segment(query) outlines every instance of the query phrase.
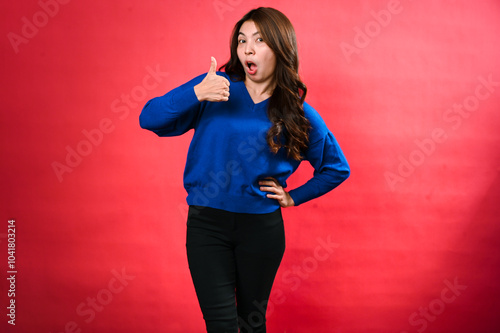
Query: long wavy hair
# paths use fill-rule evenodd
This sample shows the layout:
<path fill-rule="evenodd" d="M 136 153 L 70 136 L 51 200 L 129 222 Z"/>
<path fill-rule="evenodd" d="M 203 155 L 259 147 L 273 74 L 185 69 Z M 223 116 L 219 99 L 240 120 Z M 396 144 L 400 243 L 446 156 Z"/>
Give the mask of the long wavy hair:
<path fill-rule="evenodd" d="M 272 83 L 274 89 L 270 98 L 267 113 L 272 125 L 267 134 L 267 142 L 272 152 L 277 153 L 281 148 L 285 149 L 288 157 L 297 160 L 301 160 L 309 142 L 309 137 L 310 124 L 304 114 L 303 105 L 307 92 L 307 87 L 301 80 L 298 73 L 299 61 L 295 30 L 287 17 L 277 9 L 261 7 L 248 12 L 236 25 L 233 30 L 230 43 L 231 56 L 229 61 L 219 68 L 236 80 L 244 81 L 245 77 L 245 71 L 237 55 L 238 41 L 238 36 L 241 26 L 248 21 L 253 21 L 265 42 L 276 55 L 276 67 Z"/>

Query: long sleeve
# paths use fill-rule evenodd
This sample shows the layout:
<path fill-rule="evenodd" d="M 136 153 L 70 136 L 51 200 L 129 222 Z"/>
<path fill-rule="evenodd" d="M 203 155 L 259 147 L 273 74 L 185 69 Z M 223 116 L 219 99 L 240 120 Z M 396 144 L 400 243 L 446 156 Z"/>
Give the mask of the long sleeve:
<path fill-rule="evenodd" d="M 305 159 L 314 167 L 314 173 L 312 178 L 305 184 L 289 192 L 296 206 L 318 197 L 330 191 L 339 185 L 350 176 L 350 168 L 344 155 L 333 134 L 329 131 L 324 122 L 314 109 L 306 104 L 303 105 L 307 116 L 311 123 L 312 129 L 310 135 L 310 144 L 305 154 Z"/>
<path fill-rule="evenodd" d="M 151 130 L 159 136 L 174 136 L 183 134 L 194 127 L 197 118 L 202 104 L 198 100 L 194 91 L 194 86 L 201 82 L 205 75 L 201 75 L 188 82 L 172 90 L 163 96 L 153 98 L 146 103 L 139 117 L 140 126 L 145 129 Z"/>

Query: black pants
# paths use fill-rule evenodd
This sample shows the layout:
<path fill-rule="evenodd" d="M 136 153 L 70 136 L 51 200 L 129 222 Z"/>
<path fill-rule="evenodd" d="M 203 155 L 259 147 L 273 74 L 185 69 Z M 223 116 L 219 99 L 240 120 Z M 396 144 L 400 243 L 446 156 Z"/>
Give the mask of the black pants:
<path fill-rule="evenodd" d="M 251 214 L 233 213 L 222 210 L 190 205 L 187 224 L 187 255 L 191 274 L 208 333 L 237 333 L 239 326 L 240 332 L 257 333 L 266 332 L 266 308 L 273 282 L 285 249 L 284 227 L 280 209 L 270 214 Z"/>

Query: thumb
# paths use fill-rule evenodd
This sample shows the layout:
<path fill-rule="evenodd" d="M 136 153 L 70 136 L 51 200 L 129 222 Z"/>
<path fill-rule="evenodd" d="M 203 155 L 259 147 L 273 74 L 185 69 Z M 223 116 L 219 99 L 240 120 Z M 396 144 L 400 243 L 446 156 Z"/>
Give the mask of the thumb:
<path fill-rule="evenodd" d="M 211 66 L 209 71 L 208 74 L 216 74 L 217 66 L 217 62 L 215 58 L 213 57 L 211 57 Z"/>

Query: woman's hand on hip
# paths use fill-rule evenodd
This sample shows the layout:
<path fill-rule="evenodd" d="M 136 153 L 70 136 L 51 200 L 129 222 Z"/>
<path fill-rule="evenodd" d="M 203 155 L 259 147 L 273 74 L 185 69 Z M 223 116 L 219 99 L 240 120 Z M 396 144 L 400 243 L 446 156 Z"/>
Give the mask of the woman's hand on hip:
<path fill-rule="evenodd" d="M 230 82 L 224 77 L 216 74 L 217 66 L 217 61 L 213 56 L 211 59 L 211 66 L 209 71 L 203 81 L 194 87 L 195 94 L 200 102 L 205 101 L 215 102 L 219 102 L 228 101 L 229 97 L 229 90 Z"/>
<path fill-rule="evenodd" d="M 280 206 L 284 208 L 294 206 L 295 204 L 292 198 L 288 192 L 284 190 L 284 189 L 275 178 L 269 177 L 259 181 L 260 190 L 264 192 L 270 192 L 267 197 L 272 199 L 276 199 L 280 205 Z"/>

